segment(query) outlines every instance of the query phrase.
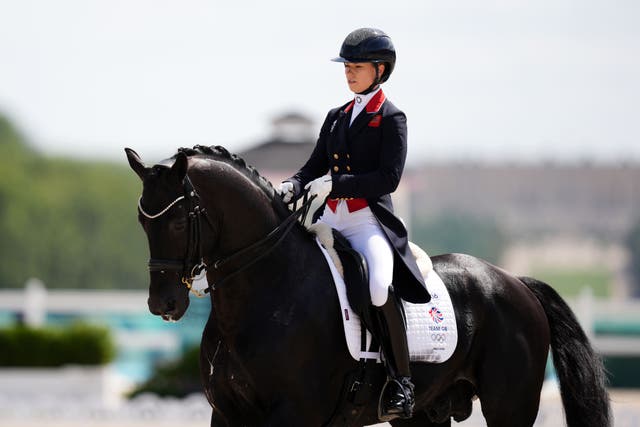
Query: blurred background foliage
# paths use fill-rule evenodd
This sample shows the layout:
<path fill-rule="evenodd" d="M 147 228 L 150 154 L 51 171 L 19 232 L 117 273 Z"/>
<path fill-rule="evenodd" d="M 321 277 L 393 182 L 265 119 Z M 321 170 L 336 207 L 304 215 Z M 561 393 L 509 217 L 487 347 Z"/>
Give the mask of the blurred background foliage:
<path fill-rule="evenodd" d="M 147 286 L 145 263 L 148 251 L 144 235 L 139 228 L 135 208 L 141 185 L 137 177 L 126 165 L 45 157 L 31 149 L 21 135 L 8 120 L 0 115 L 0 202 L 0 288 L 20 288 L 29 277 L 38 277 L 46 283 L 48 288 L 143 288 Z"/>
<path fill-rule="evenodd" d="M 555 289 L 564 296 L 578 296 L 587 285 L 594 296 L 605 298 L 611 296 L 610 284 L 613 278 L 612 272 L 603 267 L 601 268 L 582 268 L 578 267 L 570 269 L 548 268 L 535 268 L 530 275 L 554 286 Z"/>
<path fill-rule="evenodd" d="M 68 327 L 30 327 L 19 325 L 8 327 L 0 328 L 0 367 L 57 367 L 70 364 L 77 365 L 105 365 L 114 360 L 116 352 L 115 344 L 109 328 L 78 323 Z"/>
<path fill-rule="evenodd" d="M 202 391 L 202 381 L 200 377 L 199 359 L 200 351 L 199 346 L 192 346 L 184 351 L 181 356 L 171 361 L 158 364 L 155 368 L 153 374 L 148 380 L 134 388 L 134 389 L 128 396 L 132 398 L 145 393 L 152 393 L 162 396 L 167 396 L 184 397 L 190 394 Z"/>

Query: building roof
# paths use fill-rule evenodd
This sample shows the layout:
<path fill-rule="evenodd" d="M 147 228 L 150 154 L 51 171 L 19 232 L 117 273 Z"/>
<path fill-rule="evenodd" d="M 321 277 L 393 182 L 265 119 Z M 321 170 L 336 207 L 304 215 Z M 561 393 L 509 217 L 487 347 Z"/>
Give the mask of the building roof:
<path fill-rule="evenodd" d="M 307 160 L 311 154 L 315 145 L 313 142 L 287 142 L 280 140 L 274 139 L 258 145 L 238 154 L 248 163 L 253 166 L 262 173 L 276 171 L 289 172 L 298 170 Z"/>
<path fill-rule="evenodd" d="M 272 121 L 271 137 L 267 141 L 260 143 L 249 149 L 238 154 L 248 163 L 253 166 L 263 174 L 287 175 L 297 170 L 306 162 L 313 150 L 317 133 L 313 121 L 305 115 L 298 112 L 288 112 L 275 117 Z"/>

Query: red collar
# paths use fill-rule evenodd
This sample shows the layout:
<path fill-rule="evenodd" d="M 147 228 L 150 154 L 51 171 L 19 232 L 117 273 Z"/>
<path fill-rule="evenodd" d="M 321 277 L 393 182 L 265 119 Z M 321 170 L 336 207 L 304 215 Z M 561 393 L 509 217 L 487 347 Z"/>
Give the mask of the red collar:
<path fill-rule="evenodd" d="M 355 101 L 352 100 L 345 109 L 344 112 L 347 113 L 353 108 Z"/>
<path fill-rule="evenodd" d="M 369 113 L 377 113 L 380 109 L 382 105 L 385 102 L 386 98 L 381 88 L 368 103 L 365 108 L 368 114 Z"/>
<path fill-rule="evenodd" d="M 366 106 L 365 109 L 367 113 L 375 113 L 379 111 L 382 105 L 386 101 L 386 97 L 381 88 L 371 99 Z M 354 101 L 351 101 L 345 109 L 344 112 L 347 113 L 352 109 L 354 105 Z"/>

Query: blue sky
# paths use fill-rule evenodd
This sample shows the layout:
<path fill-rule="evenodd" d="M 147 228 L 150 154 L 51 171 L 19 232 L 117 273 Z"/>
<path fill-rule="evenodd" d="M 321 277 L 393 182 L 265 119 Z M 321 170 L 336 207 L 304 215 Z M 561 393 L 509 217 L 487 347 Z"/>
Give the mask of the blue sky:
<path fill-rule="evenodd" d="M 150 160 L 171 155 L 177 147 L 198 144 L 221 144 L 236 152 L 270 136 L 270 121 L 279 114 L 296 110 L 311 116 L 318 129 L 327 111 L 351 98 L 340 65 L 331 62 L 347 33 L 360 26 L 380 27 L 393 38 L 399 56 L 396 70 L 384 89 L 388 97 L 409 115 L 410 161 L 475 158 L 485 160 L 640 160 L 640 3 L 633 1 L 568 0 L 350 1 L 327 0 L 313 3 L 296 1 L 103 0 L 14 1 L 0 0 L 0 110 L 15 121 L 34 145 L 46 153 L 124 160 L 122 148 L 129 145 Z"/>

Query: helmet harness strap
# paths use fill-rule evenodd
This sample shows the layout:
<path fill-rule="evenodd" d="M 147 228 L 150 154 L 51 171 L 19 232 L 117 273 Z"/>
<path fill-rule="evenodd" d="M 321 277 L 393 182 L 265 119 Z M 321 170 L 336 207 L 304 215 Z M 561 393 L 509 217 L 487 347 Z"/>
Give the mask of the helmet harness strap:
<path fill-rule="evenodd" d="M 373 65 L 375 69 L 375 74 L 376 74 L 373 82 L 365 91 L 357 93 L 357 94 L 361 95 L 365 95 L 370 93 L 378 88 L 380 83 L 379 66 L 378 68 L 379 63 L 373 63 Z"/>

